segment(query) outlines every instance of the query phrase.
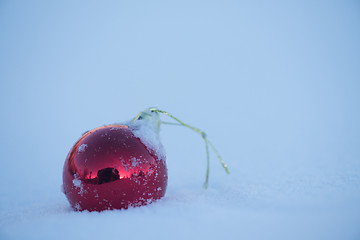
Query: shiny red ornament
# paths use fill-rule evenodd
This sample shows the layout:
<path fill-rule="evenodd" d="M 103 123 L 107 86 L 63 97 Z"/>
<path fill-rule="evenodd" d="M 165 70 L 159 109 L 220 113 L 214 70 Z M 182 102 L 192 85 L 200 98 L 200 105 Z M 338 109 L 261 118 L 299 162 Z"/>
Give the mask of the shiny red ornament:
<path fill-rule="evenodd" d="M 63 172 L 63 186 L 64 192 L 71 205 L 74 210 L 80 210 L 99 211 L 111 209 L 126 209 L 131 206 L 139 206 L 146 205 L 164 196 L 166 190 L 168 178 L 165 157 L 158 156 L 154 150 L 146 146 L 139 138 L 134 135 L 132 131 L 128 126 L 120 125 L 109 125 L 94 129 L 84 134 L 75 144 L 69 153 L 65 162 Z"/>

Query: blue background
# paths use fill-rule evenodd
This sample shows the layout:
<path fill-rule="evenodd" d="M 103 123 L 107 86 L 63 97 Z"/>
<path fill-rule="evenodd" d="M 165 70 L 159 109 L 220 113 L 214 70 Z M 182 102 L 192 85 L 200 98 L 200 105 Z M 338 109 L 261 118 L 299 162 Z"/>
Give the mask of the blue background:
<path fill-rule="evenodd" d="M 2 212 L 2 230 L 10 238 L 17 235 L 10 227 L 24 229 L 29 225 L 16 223 L 26 208 L 32 217 L 34 209 L 65 209 L 67 223 L 73 220 L 66 200 L 60 191 L 63 163 L 70 148 L 84 131 L 106 124 L 128 120 L 147 107 L 156 106 L 205 131 L 230 167 L 231 175 L 227 176 L 218 163 L 215 155 L 211 155 L 210 193 L 199 193 L 205 174 L 205 149 L 200 137 L 190 131 L 180 128 L 164 126 L 161 134 L 167 153 L 169 180 L 167 200 L 176 199 L 184 205 L 168 207 L 172 209 L 192 208 L 192 195 L 200 194 L 202 201 L 217 212 L 213 202 L 227 205 L 235 211 L 249 211 L 248 216 L 235 215 L 224 219 L 237 219 L 246 226 L 246 219 L 253 217 L 255 226 L 257 221 L 267 224 L 285 207 L 289 217 L 309 206 L 313 209 L 326 205 L 335 206 L 330 218 L 337 218 L 344 225 L 324 222 L 324 232 L 319 227 L 317 236 L 328 237 L 325 229 L 332 229 L 330 236 L 336 237 L 348 231 L 349 237 L 360 236 L 355 222 L 360 219 L 360 210 L 358 206 L 360 183 L 360 5 L 358 1 L 104 1 L 4 1 L 0 2 L 0 85 L 1 133 L 0 137 L 1 165 L 1 187 L 0 208 Z M 274 211 L 261 221 L 252 210 L 265 208 Z M 314 216 L 309 212 L 307 216 L 297 218 L 291 226 L 304 224 Z M 229 236 L 248 233 L 234 227 L 229 231 Z M 179 221 L 186 227 L 188 211 Z M 32 225 L 24 234 L 37 234 Z M 199 213 L 200 223 L 209 217 L 204 213 Z M 216 230 L 210 226 L 209 237 L 216 236 Z M 144 214 L 135 209 L 132 216 Z M 168 221 L 165 214 L 159 222 Z M 341 217 L 338 212 L 350 212 Z M 329 218 L 321 215 L 320 222 Z"/>

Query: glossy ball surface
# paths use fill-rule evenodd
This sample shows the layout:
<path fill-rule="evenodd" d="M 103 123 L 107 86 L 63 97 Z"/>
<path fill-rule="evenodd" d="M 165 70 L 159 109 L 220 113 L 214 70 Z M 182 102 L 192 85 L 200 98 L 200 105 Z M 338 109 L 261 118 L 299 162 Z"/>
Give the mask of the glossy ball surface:
<path fill-rule="evenodd" d="M 64 192 L 71 205 L 74 210 L 80 210 L 99 211 L 111 209 L 125 209 L 131 206 L 139 206 L 148 204 L 164 196 L 167 185 L 167 170 L 165 160 L 158 157 L 154 151 L 143 144 L 139 138 L 137 138 L 127 126 L 119 125 L 109 125 L 94 129 L 84 134 L 75 144 L 69 153 L 65 162 L 63 172 L 63 186 Z"/>

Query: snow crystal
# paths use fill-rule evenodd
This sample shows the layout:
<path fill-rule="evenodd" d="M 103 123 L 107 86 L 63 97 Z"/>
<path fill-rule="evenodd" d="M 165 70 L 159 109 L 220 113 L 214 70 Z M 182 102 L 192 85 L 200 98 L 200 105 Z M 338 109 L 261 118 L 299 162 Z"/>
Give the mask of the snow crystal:
<path fill-rule="evenodd" d="M 126 124 L 136 137 L 140 139 L 143 144 L 148 148 L 154 151 L 156 156 L 160 159 L 161 159 L 165 160 L 165 156 L 166 156 L 164 147 L 161 143 L 159 133 L 159 124 L 160 120 L 157 114 L 149 111 L 149 110 L 143 111 L 148 114 L 149 117 L 145 119 L 141 119 L 137 120 L 134 122 L 130 122 Z"/>
<path fill-rule="evenodd" d="M 133 167 L 137 167 L 139 164 L 139 163 L 141 160 L 134 157 L 130 159 L 131 163 L 132 168 Z"/>
<path fill-rule="evenodd" d="M 83 144 L 81 145 L 80 145 L 78 149 L 78 153 L 80 153 L 85 152 L 85 151 L 88 146 L 87 144 Z"/>
<path fill-rule="evenodd" d="M 77 175 L 75 173 L 75 177 L 72 182 L 73 182 L 74 185 L 76 189 L 79 189 L 79 194 L 82 196 L 84 192 L 83 185 L 81 181 Z"/>
<path fill-rule="evenodd" d="M 76 178 L 73 180 L 74 187 L 75 186 L 77 188 L 81 188 L 82 187 L 81 180 Z"/>
<path fill-rule="evenodd" d="M 76 203 L 74 207 L 77 211 L 80 211 L 81 209 L 81 207 L 79 203 Z"/>

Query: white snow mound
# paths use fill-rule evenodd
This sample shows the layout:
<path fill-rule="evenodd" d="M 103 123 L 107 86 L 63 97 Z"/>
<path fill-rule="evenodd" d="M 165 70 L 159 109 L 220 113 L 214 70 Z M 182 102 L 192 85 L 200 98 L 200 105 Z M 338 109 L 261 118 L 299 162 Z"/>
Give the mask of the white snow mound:
<path fill-rule="evenodd" d="M 133 121 L 129 122 L 126 124 L 136 137 L 140 139 L 143 144 L 148 148 L 154 151 L 156 156 L 160 159 L 165 160 L 166 156 L 165 150 L 161 142 L 159 133 L 160 129 L 160 120 L 158 114 L 148 111 L 144 111 L 147 117 Z"/>

